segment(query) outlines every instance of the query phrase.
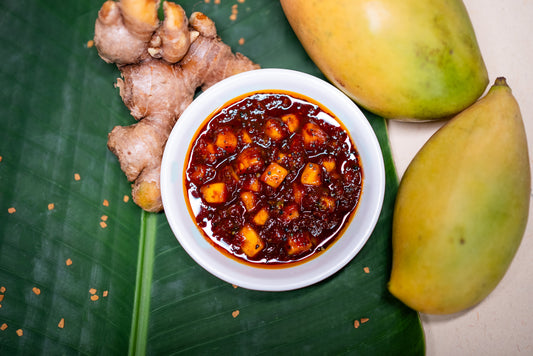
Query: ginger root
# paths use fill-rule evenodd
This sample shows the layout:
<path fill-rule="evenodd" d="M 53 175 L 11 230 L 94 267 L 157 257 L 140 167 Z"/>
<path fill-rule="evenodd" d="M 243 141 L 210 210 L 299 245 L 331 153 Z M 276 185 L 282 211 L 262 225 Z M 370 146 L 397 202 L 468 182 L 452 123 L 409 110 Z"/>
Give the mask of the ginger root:
<path fill-rule="evenodd" d="M 229 46 L 223 43 L 217 35 L 215 24 L 204 14 L 195 11 L 188 20 L 182 7 L 172 2 L 163 2 L 164 21 L 158 21 L 159 0 L 109 0 L 104 3 L 99 11 L 95 26 L 94 42 L 100 56 L 106 62 L 116 64 L 121 73 L 116 85 L 123 101 L 138 122 L 130 126 L 115 126 L 108 136 L 108 147 L 118 158 L 121 168 L 132 185 L 132 195 L 134 202 L 148 212 L 158 212 L 163 209 L 159 182 L 161 161 L 167 139 L 176 121 L 187 106 L 191 103 L 198 88 L 205 89 L 225 78 L 238 73 L 259 68 L 251 60 L 239 53 L 233 54 Z"/>

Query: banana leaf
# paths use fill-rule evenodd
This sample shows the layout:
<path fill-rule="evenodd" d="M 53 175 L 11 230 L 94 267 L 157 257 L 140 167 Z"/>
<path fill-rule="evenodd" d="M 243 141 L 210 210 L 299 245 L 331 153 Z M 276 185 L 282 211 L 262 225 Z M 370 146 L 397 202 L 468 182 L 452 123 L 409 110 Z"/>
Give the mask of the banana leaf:
<path fill-rule="evenodd" d="M 379 139 L 386 165 L 387 183 L 385 201 L 378 225 L 363 250 L 341 271 L 321 283 L 295 291 L 271 293 L 237 288 L 212 276 L 196 264 L 183 250 L 173 235 L 164 214 L 143 213 L 130 199 L 130 187 L 115 157 L 106 148 L 107 134 L 116 125 L 128 125 L 135 122 L 121 101 L 114 83 L 119 74 L 115 67 L 102 61 L 88 41 L 93 38 L 95 18 L 103 0 L 3 0 L 0 4 L 0 56 L 3 60 L 0 69 L 0 255 L 0 354 L 92 355 L 251 354 L 425 354 L 424 337 L 418 314 L 390 296 L 386 287 L 391 265 L 391 228 L 392 208 L 398 183 L 389 145 L 385 120 L 365 111 Z M 180 1 L 187 12 L 202 11 L 216 21 L 220 37 L 235 50 L 247 55 L 262 66 L 295 69 L 324 78 L 306 54 L 286 21 L 279 3 L 271 0 L 223 1 Z M 230 18 L 234 5 L 238 10 L 236 21 Z"/>

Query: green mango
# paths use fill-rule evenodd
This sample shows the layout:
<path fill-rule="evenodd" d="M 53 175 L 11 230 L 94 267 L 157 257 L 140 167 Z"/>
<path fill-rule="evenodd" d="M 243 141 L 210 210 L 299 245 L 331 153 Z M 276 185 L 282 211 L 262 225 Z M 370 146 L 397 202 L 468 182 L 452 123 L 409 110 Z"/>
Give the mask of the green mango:
<path fill-rule="evenodd" d="M 311 58 L 329 80 L 360 105 L 385 118 L 407 121 L 433 120 L 451 117 L 472 104 L 482 95 L 488 84 L 488 75 L 467 10 L 461 0 L 337 0 L 333 1 L 315 0 L 281 0 L 284 12 L 295 33 Z"/>
<path fill-rule="evenodd" d="M 415 310 L 431 314 L 448 314 L 462 311 L 479 303 L 495 288 L 506 272 L 519 246 L 527 224 L 531 186 L 530 168 L 526 135 L 519 107 L 504 78 L 498 78 L 486 96 L 452 119 L 437 131 L 418 152 L 408 167 L 400 183 L 393 215 L 393 264 L 388 288 L 393 295 Z"/>

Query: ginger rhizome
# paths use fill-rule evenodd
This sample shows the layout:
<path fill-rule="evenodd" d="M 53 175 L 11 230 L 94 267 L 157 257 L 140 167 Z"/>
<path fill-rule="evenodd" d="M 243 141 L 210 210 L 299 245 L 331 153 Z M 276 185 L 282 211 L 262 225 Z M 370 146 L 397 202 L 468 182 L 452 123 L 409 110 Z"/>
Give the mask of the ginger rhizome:
<path fill-rule="evenodd" d="M 188 19 L 182 7 L 172 2 L 163 2 L 164 21 L 158 19 L 159 0 L 109 0 L 104 3 L 99 11 L 95 26 L 94 42 L 100 56 L 106 62 L 116 64 L 121 73 L 116 85 L 124 103 L 138 122 L 130 126 L 115 126 L 108 136 L 108 147 L 118 158 L 121 168 L 132 185 L 132 195 L 134 202 L 146 211 L 158 212 L 163 209 L 160 191 L 160 167 L 164 148 L 169 135 L 176 121 L 187 106 L 191 103 L 198 88 L 204 90 L 225 78 L 238 73 L 259 68 L 259 66 L 240 53 L 232 53 L 231 48 L 219 39 L 214 22 L 201 12 L 194 12 Z"/>

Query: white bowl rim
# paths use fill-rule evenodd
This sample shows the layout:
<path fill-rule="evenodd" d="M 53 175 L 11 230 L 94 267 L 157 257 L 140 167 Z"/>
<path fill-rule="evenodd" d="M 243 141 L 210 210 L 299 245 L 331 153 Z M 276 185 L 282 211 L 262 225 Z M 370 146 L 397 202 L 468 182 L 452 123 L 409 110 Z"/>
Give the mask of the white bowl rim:
<path fill-rule="evenodd" d="M 249 289 L 263 291 L 286 291 L 305 287 L 324 280 L 341 269 L 355 257 L 366 243 L 373 231 L 380 215 L 385 191 L 385 172 L 383 158 L 378 140 L 368 120 L 354 102 L 338 89 L 329 83 L 312 75 L 290 69 L 269 68 L 255 70 L 234 75 L 214 85 L 198 96 L 185 110 L 174 127 L 167 141 L 163 156 L 161 170 L 161 194 L 166 217 L 175 236 L 183 248 L 193 260 L 214 276 L 234 285 Z M 285 268 L 265 268 L 250 266 L 228 257 L 208 243 L 192 219 L 188 211 L 182 179 L 189 146 L 199 127 L 210 114 L 237 96 L 263 90 L 277 90 L 295 92 L 315 100 L 335 115 L 347 129 L 360 155 L 364 176 L 362 194 L 355 214 L 341 237 L 318 256 L 306 262 Z M 348 236 L 355 232 L 356 237 Z"/>

